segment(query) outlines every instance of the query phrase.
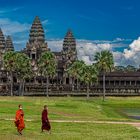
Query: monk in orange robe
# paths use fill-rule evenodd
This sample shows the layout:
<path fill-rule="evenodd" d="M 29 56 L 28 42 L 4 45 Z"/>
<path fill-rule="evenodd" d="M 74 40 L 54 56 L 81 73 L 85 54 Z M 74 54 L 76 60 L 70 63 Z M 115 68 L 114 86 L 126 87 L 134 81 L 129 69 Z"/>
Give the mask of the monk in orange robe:
<path fill-rule="evenodd" d="M 22 109 L 22 105 L 19 105 L 19 108 L 16 112 L 15 121 L 15 125 L 17 128 L 18 133 L 21 135 L 22 135 L 22 131 L 25 127 L 24 120 L 24 113 Z"/>
<path fill-rule="evenodd" d="M 48 110 L 47 105 L 44 105 L 44 110 L 42 112 L 42 129 L 41 127 L 43 133 L 43 130 L 49 131 L 50 135 L 51 133 L 51 127 L 48 117 Z"/>

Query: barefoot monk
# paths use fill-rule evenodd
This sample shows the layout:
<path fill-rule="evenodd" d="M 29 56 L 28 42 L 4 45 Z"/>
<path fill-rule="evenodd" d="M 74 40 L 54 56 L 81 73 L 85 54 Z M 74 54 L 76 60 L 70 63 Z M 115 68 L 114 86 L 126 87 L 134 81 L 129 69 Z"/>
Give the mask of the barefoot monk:
<path fill-rule="evenodd" d="M 22 131 L 25 127 L 24 120 L 24 113 L 22 109 L 22 105 L 17 106 L 20 108 L 16 111 L 15 121 L 15 125 L 17 128 L 18 133 L 21 135 L 22 135 Z"/>
<path fill-rule="evenodd" d="M 45 130 L 49 132 L 50 133 L 52 132 L 50 131 L 51 129 L 50 123 L 48 117 L 48 110 L 47 105 L 44 105 L 44 110 L 42 112 L 42 133 L 44 129 Z"/>

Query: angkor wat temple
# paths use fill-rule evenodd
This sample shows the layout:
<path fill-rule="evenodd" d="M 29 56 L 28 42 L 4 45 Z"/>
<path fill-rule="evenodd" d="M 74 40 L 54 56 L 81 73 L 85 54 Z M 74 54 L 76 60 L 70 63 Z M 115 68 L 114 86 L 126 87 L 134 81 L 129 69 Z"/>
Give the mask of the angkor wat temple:
<path fill-rule="evenodd" d="M 55 55 L 57 62 L 57 74 L 55 78 L 51 79 L 48 80 L 50 81 L 49 88 L 49 94 L 52 95 L 64 95 L 68 94 L 77 95 L 82 95 L 86 94 L 86 86 L 82 83 L 78 83 L 76 79 L 74 87 L 72 87 L 72 79 L 66 72 L 68 65 L 72 63 L 76 60 L 77 60 L 76 41 L 71 30 L 68 30 L 64 39 L 63 43 L 63 47 L 61 52 L 53 52 Z M 106 73 L 106 94 L 109 95 L 139 95 L 140 93 L 140 72 L 136 71 L 137 72 L 116 72 Z M 32 67 L 34 72 L 37 72 L 37 59 L 39 59 L 43 51 L 51 51 L 51 48 L 49 48 L 46 40 L 45 39 L 45 35 L 43 27 L 39 18 L 40 17 L 35 17 L 35 18 L 31 27 L 28 41 L 25 48 L 21 51 L 26 54 L 27 54 L 32 61 Z M 14 47 L 10 36 L 5 37 L 3 34 L 2 30 L 0 28 L 0 95 L 10 95 L 10 80 L 7 72 L 4 70 L 3 65 L 3 59 L 2 57 L 5 52 L 10 51 L 14 51 Z M 34 94 L 38 95 L 42 94 L 42 96 L 45 92 L 46 86 L 46 78 L 39 76 L 34 77 L 34 78 L 26 80 L 25 87 L 25 95 L 30 95 Z M 90 90 L 90 94 L 94 95 L 98 95 L 102 94 L 103 90 L 103 85 L 102 74 L 99 76 L 99 80 L 97 84 L 91 85 Z M 16 77 L 16 74 L 13 78 L 14 83 L 13 90 L 15 95 L 19 95 L 19 82 Z"/>

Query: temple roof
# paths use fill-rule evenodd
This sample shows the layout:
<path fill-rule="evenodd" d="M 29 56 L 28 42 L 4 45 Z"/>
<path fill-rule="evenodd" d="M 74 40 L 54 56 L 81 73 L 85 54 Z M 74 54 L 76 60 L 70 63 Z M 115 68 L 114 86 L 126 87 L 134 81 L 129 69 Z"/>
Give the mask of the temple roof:
<path fill-rule="evenodd" d="M 11 36 L 7 36 L 6 41 L 6 50 L 13 51 L 14 51 L 14 46 L 12 41 Z"/>
<path fill-rule="evenodd" d="M 36 16 L 31 27 L 30 33 L 29 37 L 30 35 L 29 42 L 31 43 L 37 40 L 38 41 L 39 41 L 44 43 L 45 41 L 45 39 L 44 30 L 40 20 L 38 16 Z"/>
<path fill-rule="evenodd" d="M 67 33 L 66 34 L 65 39 L 64 37 L 63 47 L 64 51 L 65 49 L 70 47 L 71 48 L 76 49 L 76 41 L 73 34 L 71 30 L 69 29 Z"/>
<path fill-rule="evenodd" d="M 3 48 L 1 49 L 5 48 L 5 38 L 1 29 L 0 27 L 0 48 Z"/>
<path fill-rule="evenodd" d="M 74 38 L 73 34 L 71 29 L 68 29 L 68 30 L 65 37 L 69 37 Z"/>

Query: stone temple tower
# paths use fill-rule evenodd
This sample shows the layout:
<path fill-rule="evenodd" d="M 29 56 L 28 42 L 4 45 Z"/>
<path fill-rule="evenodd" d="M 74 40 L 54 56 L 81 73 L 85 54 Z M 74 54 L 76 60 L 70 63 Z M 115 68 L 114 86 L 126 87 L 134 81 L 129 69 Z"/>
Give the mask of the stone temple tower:
<path fill-rule="evenodd" d="M 76 60 L 77 60 L 77 56 L 76 45 L 76 41 L 71 30 L 67 30 L 69 31 L 67 32 L 63 42 L 63 46 L 62 55 L 64 62 L 65 60 L 65 65 L 66 67 L 70 64 Z"/>
<path fill-rule="evenodd" d="M 1 59 L 3 59 L 3 55 L 5 52 L 5 47 L 6 45 L 5 38 L 1 29 L 0 27 L 0 69 L 1 69 L 3 64 L 3 60 Z"/>
<path fill-rule="evenodd" d="M 6 46 L 5 50 L 8 51 L 14 51 L 14 46 L 12 41 L 11 36 L 7 36 L 6 41 Z"/>
<path fill-rule="evenodd" d="M 3 66 L 3 56 L 5 52 L 10 51 L 14 51 L 14 48 L 11 37 L 9 36 L 7 36 L 6 41 L 4 35 L 0 27 L 0 70 Z"/>
<path fill-rule="evenodd" d="M 38 16 L 36 16 L 31 27 L 29 36 L 29 40 L 26 45 L 26 47 L 24 51 L 29 57 L 30 59 L 31 57 L 33 69 L 36 70 L 37 68 L 36 64 L 37 60 L 38 59 L 39 59 L 42 53 L 46 51 L 48 51 L 48 46 L 46 41 L 45 43 L 45 35 L 43 27 L 40 20 Z"/>
<path fill-rule="evenodd" d="M 70 65 L 71 64 L 75 61 L 77 60 L 77 54 L 76 45 L 76 41 L 73 34 L 71 30 L 67 30 L 69 31 L 67 32 L 63 42 L 63 45 L 62 56 L 64 64 L 63 66 L 64 70 L 63 77 L 63 83 L 66 84 L 71 84 L 71 80 L 68 75 L 66 71 L 66 70 Z"/>
<path fill-rule="evenodd" d="M 0 27 L 0 52 L 3 53 L 5 52 L 5 49 L 6 45 L 5 38 L 1 29 Z"/>
<path fill-rule="evenodd" d="M 36 16 L 31 27 L 29 37 L 29 41 L 27 42 L 26 49 L 26 53 L 32 60 L 36 60 L 40 57 L 41 53 L 48 50 L 48 46 L 46 41 L 45 43 L 45 35 L 44 30 L 40 21 L 39 17 L 37 16 Z"/>

